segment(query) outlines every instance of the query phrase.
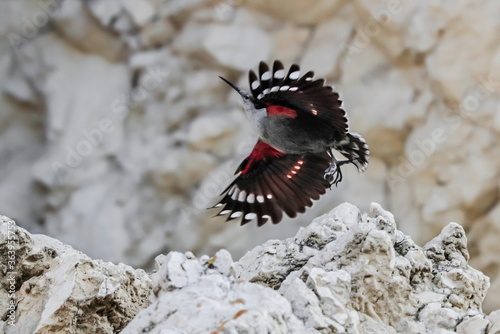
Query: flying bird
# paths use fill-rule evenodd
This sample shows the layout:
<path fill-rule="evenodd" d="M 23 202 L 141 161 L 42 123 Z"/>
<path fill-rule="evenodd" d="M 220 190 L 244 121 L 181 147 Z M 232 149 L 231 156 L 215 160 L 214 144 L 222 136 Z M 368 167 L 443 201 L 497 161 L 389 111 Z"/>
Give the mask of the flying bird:
<path fill-rule="evenodd" d="M 333 184 L 337 185 L 342 179 L 341 165 L 352 163 L 360 171 L 366 171 L 370 153 L 368 145 L 361 135 L 349 131 L 346 113 L 341 107 L 339 96 L 330 86 L 325 85 L 325 79 L 313 79 L 314 72 L 310 71 L 300 77 L 300 67 L 294 63 L 286 73 L 281 61 L 275 60 L 271 70 L 265 62 L 260 62 L 258 76 L 253 70 L 249 71 L 250 91 L 243 90 L 224 78 L 219 77 L 241 95 L 245 113 L 260 137 L 250 153 L 236 169 L 237 178 L 221 193 L 222 198 L 214 207 L 221 211 L 215 216 L 227 216 L 227 220 L 241 219 L 241 226 L 256 218 L 259 227 L 269 220 L 276 224 L 282 220 L 284 212 L 292 218 L 301 213 L 330 188 Z M 344 155 L 345 159 L 340 161 L 334 157 L 333 149 Z"/>

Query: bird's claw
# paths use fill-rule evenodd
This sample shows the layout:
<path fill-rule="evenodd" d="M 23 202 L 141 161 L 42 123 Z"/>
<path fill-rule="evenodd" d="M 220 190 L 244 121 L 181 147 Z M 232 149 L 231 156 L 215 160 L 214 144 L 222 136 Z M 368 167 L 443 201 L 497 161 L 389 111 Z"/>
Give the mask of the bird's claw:
<path fill-rule="evenodd" d="M 330 187 L 333 185 L 337 186 L 340 181 L 341 183 L 342 177 L 342 173 L 339 167 L 336 163 L 333 163 L 325 170 L 324 179 L 330 183 Z"/>
<path fill-rule="evenodd" d="M 330 183 L 330 187 L 333 185 L 338 186 L 338 183 L 342 182 L 343 177 L 342 172 L 340 168 L 340 166 L 348 162 L 349 162 L 349 160 L 339 161 L 334 160 L 326 170 L 325 169 L 324 179 Z"/>

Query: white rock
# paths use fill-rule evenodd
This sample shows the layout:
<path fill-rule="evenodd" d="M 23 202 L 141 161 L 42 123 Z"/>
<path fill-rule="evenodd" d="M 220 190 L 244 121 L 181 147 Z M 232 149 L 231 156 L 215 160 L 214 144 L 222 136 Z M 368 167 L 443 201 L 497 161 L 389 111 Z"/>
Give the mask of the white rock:
<path fill-rule="evenodd" d="M 272 58 L 281 60 L 285 66 L 289 66 L 293 63 L 297 61 L 297 59 L 301 54 L 312 32 L 310 28 L 285 24 L 279 29 L 273 32 L 273 40 L 274 48 Z"/>
<path fill-rule="evenodd" d="M 196 21 L 191 20 L 185 24 L 175 38 L 173 42 L 172 49 L 179 53 L 184 54 L 200 53 L 203 48 L 203 43 L 207 36 L 208 32 L 206 29 L 206 25 Z"/>
<path fill-rule="evenodd" d="M 357 132 L 364 133 L 375 127 L 385 127 L 393 129 L 402 129 L 409 118 L 422 118 L 422 109 L 414 107 L 415 87 L 422 78 L 407 78 L 408 73 L 396 70 L 390 63 L 381 50 L 372 44 L 361 47 L 346 47 L 351 51 L 344 51 L 341 63 L 340 70 L 347 75 L 341 77 L 337 88 L 344 103 L 344 109 L 348 111 L 349 118 L 352 130 Z M 405 110 L 405 113 L 397 113 L 393 110 Z M 376 142 L 368 142 L 372 146 L 377 146 Z M 366 110 L 375 110 L 368 114 Z"/>
<path fill-rule="evenodd" d="M 494 310 L 498 301 L 496 297 L 500 292 L 500 283 L 499 274 L 495 271 L 498 265 L 499 259 L 496 255 L 500 250 L 500 245 L 496 231 L 499 223 L 498 218 L 500 211 L 500 205 L 496 205 L 487 215 L 472 225 L 468 233 L 469 245 L 470 249 L 475 249 L 476 256 L 472 257 L 470 262 L 472 266 L 481 270 L 491 278 L 491 285 L 483 305 L 483 309 L 488 310 Z"/>
<path fill-rule="evenodd" d="M 160 7 L 160 12 L 164 15 L 173 16 L 183 11 L 202 4 L 208 0 L 186 0 L 188 1 L 183 1 L 177 2 L 179 1 L 168 2 L 164 4 L 164 5 Z"/>
<path fill-rule="evenodd" d="M 151 289 L 151 281 L 143 270 L 136 270 L 123 264 L 115 265 L 111 263 L 92 259 L 57 240 L 41 235 L 31 235 L 25 230 L 16 226 L 14 222 L 6 217 L 0 215 L 0 243 L 2 263 L 8 264 L 5 278 L 14 281 L 13 292 L 4 288 L 0 289 L 0 312 L 3 318 L 7 313 L 9 300 L 16 301 L 17 307 L 11 315 L 13 325 L 6 321 L 4 329 L 6 334 L 23 333 L 40 333 L 45 332 L 62 333 L 70 329 L 76 332 L 88 331 L 90 327 L 96 332 L 105 332 L 120 331 L 134 317 L 138 310 L 149 304 L 147 297 Z M 7 253 L 7 245 L 12 253 Z M 80 321 L 74 322 L 76 316 Z"/>
<path fill-rule="evenodd" d="M 431 193 L 424 204 L 422 215 L 425 220 L 432 220 L 436 214 L 454 207 L 459 203 L 457 198 L 454 196 L 448 196 L 448 190 L 444 187 L 436 187 Z"/>
<path fill-rule="evenodd" d="M 53 22 L 61 33 L 62 36 L 70 41 L 68 44 L 78 45 L 78 48 L 89 53 L 100 55 L 111 61 L 116 61 L 122 58 L 123 51 L 126 45 L 124 39 L 116 38 L 116 34 L 109 30 L 103 28 L 93 16 L 91 11 L 87 11 L 87 3 L 70 1 L 62 3 L 59 9 L 54 12 L 53 18 Z M 115 17 L 115 8 L 112 0 L 106 10 L 110 9 L 109 14 L 102 14 L 103 10 L 100 10 L 100 19 L 104 21 L 111 20 Z M 126 15 L 120 15 L 121 20 L 126 20 Z M 65 58 L 57 58 L 60 62 Z M 99 39 L 94 37 L 99 35 Z"/>
<path fill-rule="evenodd" d="M 498 25 L 500 6 L 497 0 L 451 2 L 379 0 L 297 2 L 283 1 L 190 1 L 132 0 L 54 1 L 14 1 L 0 8 L 0 176 L 0 211 L 17 218 L 33 232 L 50 233 L 93 256 L 145 266 L 165 248 L 211 254 L 221 247 L 229 249 L 235 258 L 269 239 L 281 240 L 297 233 L 297 229 L 337 204 L 348 201 L 367 211 L 372 200 L 392 209 L 401 229 L 420 244 L 434 237 L 450 220 L 462 224 L 469 233 L 472 264 L 492 278 L 492 287 L 483 307 L 487 312 L 500 307 L 498 261 L 493 253 L 500 236 L 497 217 L 500 121 L 499 98 L 500 57 Z M 333 189 L 304 214 L 275 226 L 241 228 L 212 220 L 205 210 L 234 177 L 233 172 L 257 140 L 241 110 L 241 98 L 216 77 L 221 75 L 248 89 L 247 69 L 257 69 L 259 60 L 281 59 L 287 65 L 296 62 L 319 75 L 323 73 L 340 94 L 353 131 L 363 134 L 373 153 L 368 172 L 359 175 L 353 166 L 346 167 L 342 184 Z M 319 245 L 327 244 L 344 233 L 347 225 L 331 222 L 319 229 L 304 229 L 299 237 L 309 241 L 301 250 L 304 260 L 318 254 Z M 67 150 L 89 139 L 81 131 L 94 129 L 109 115 L 118 116 L 105 140 L 80 160 Z M 386 259 L 405 275 L 411 275 L 412 266 L 429 266 L 416 251 L 408 251 L 409 256 Z M 228 116 L 231 121 L 199 132 L 202 136 L 191 133 L 196 119 L 215 114 Z M 359 330 L 381 330 L 374 321 L 359 317 Z M 432 149 L 426 144 L 440 128 L 446 138 Z M 76 161 L 77 167 L 54 172 L 53 162 L 66 165 L 66 159 Z M 444 289 L 453 288 L 455 271 L 442 276 Z M 401 331 L 424 332 L 426 327 L 412 322 Z M 156 82 L 149 70 L 158 67 L 168 74 Z M 442 303 L 463 303 L 454 293 Z M 278 244 L 274 255 L 287 254 Z M 425 272 L 413 280 L 426 281 Z M 270 270 L 279 275 L 287 270 Z M 402 236 L 390 234 L 391 241 Z M 271 267 L 276 261 L 266 257 Z"/>
<path fill-rule="evenodd" d="M 121 333 L 209 333 L 222 329 L 228 332 L 269 333 L 320 333 L 324 332 L 381 333 L 419 332 L 426 333 L 474 333 L 492 323 L 495 328 L 499 316 L 494 312 L 486 319 L 480 308 L 488 286 L 488 278 L 469 266 L 464 230 L 458 224 L 450 224 L 423 248 L 417 247 L 412 240 L 397 230 L 394 216 L 376 203 L 371 204 L 371 216 L 363 215 L 352 205 L 345 203 L 301 230 L 295 237 L 284 240 L 271 240 L 251 251 L 235 264 L 227 251 L 221 250 L 212 257 L 204 256 L 197 258 L 191 253 L 171 252 L 156 258 L 156 270 L 149 279 L 143 271 L 93 260 L 61 243 L 44 236 L 30 235 L 5 217 L 0 217 L 1 231 L 0 250 L 7 250 L 9 227 L 19 239 L 15 254 L 22 254 L 11 270 L 24 271 L 22 277 L 13 272 L 15 280 L 32 277 L 22 283 L 18 292 L 21 299 L 16 311 L 17 321 L 29 317 L 22 325 L 28 332 L 50 330 L 66 321 L 72 322 L 63 329 L 91 328 L 95 331 L 116 331 L 123 328 L 140 307 L 144 307 Z M 112 302 L 106 309 L 127 308 L 118 324 L 116 316 L 99 322 L 100 305 Z M 8 314 L 8 296 L 4 287 L 0 311 L 2 315 Z M 72 320 L 83 305 L 86 311 L 77 324 Z M 152 281 L 152 292 L 147 306 L 145 291 L 149 291 Z M 3 322 L 6 333 L 14 333 L 8 324 Z"/>
<path fill-rule="evenodd" d="M 419 313 L 419 320 L 424 322 L 427 324 L 426 327 L 432 329 L 436 328 L 443 329 L 454 329 L 457 325 L 459 318 L 459 316 L 454 310 L 442 308 L 440 303 L 430 303 Z"/>
<path fill-rule="evenodd" d="M 469 334 L 490 333 L 495 333 L 491 331 L 487 331 L 488 326 L 490 325 L 490 321 L 484 318 L 484 316 L 478 315 L 479 316 L 472 317 L 462 322 L 457 326 L 456 330 L 457 334 Z"/>
<path fill-rule="evenodd" d="M 123 0 L 121 3 L 123 7 L 132 18 L 135 24 L 139 26 L 143 26 L 151 20 L 156 13 L 154 7 L 149 0 Z"/>
<path fill-rule="evenodd" d="M 89 9 L 94 16 L 100 21 L 102 25 L 106 26 L 111 24 L 113 19 L 119 16 L 122 10 L 122 6 L 120 5 L 120 1 L 116 0 L 111 0 L 107 1 L 91 1 L 86 3 Z"/>
<path fill-rule="evenodd" d="M 203 46 L 208 53 L 216 59 L 219 64 L 238 70 L 246 70 L 251 66 L 258 63 L 261 60 L 265 60 L 269 58 L 273 46 L 271 38 L 262 30 L 257 27 L 247 26 L 234 26 L 229 29 L 223 25 L 213 25 L 206 27 L 207 35 L 203 42 Z"/>
<path fill-rule="evenodd" d="M 439 303 L 443 301 L 444 297 L 443 295 L 430 291 L 426 291 L 417 295 L 417 298 L 421 304 L 426 305 L 424 304 L 435 303 Z"/>
<path fill-rule="evenodd" d="M 324 328 L 334 328 L 338 330 L 345 330 L 341 325 L 330 319 L 324 317 L 320 305 L 320 301 L 314 292 L 310 290 L 302 280 L 297 277 L 280 288 L 280 292 L 290 303 L 294 313 L 307 327 Z"/>
<path fill-rule="evenodd" d="M 135 333 L 147 331 L 149 333 L 161 333 L 179 331 L 193 333 L 209 333 L 224 328 L 225 331 L 234 332 L 262 333 L 266 332 L 279 333 L 314 333 L 303 325 L 301 321 L 295 317 L 288 301 L 278 293 L 262 285 L 246 282 L 238 282 L 231 273 L 232 261 L 230 255 L 224 251 L 220 251 L 211 259 L 189 259 L 178 253 L 173 253 L 162 259 L 158 272 L 153 280 L 155 293 L 151 301 L 151 306 L 144 310 L 126 327 L 122 333 Z M 188 270 L 190 262 L 196 270 Z M 163 282 L 169 282 L 166 287 Z"/>
<path fill-rule="evenodd" d="M 227 156 L 232 151 L 234 143 L 233 143 L 232 138 L 239 127 L 236 121 L 231 115 L 215 114 L 208 114 L 200 117 L 192 122 L 188 134 L 188 142 L 193 149 L 199 151 L 206 151 L 221 156 Z"/>
<path fill-rule="evenodd" d="M 256 0 L 245 2 L 248 6 L 283 20 L 290 21 L 300 25 L 317 25 L 335 15 L 342 2 L 340 1 L 320 1 L 312 3 L 294 2 L 283 0 L 268 2 Z"/>
<path fill-rule="evenodd" d="M 419 7 L 425 7 L 426 4 L 412 3 L 405 3 L 398 1 L 385 2 L 377 0 L 373 1 L 360 0 L 356 1 L 360 19 L 357 36 L 354 39 L 354 43 L 361 46 L 370 43 L 381 44 L 388 54 L 392 57 L 397 57 L 404 51 L 407 43 L 415 47 L 429 47 L 428 44 L 432 44 L 432 32 L 427 32 L 437 24 L 430 24 L 426 25 L 426 29 L 420 27 L 424 25 L 421 21 L 427 22 L 424 12 L 426 10 L 419 10 Z M 419 29 L 420 39 L 416 38 L 414 29 Z"/>
<path fill-rule="evenodd" d="M 500 310 L 498 310 L 491 312 L 487 317 L 487 319 L 491 322 L 492 326 L 489 328 L 487 333 L 490 334 L 496 334 L 500 332 Z"/>
<path fill-rule="evenodd" d="M 352 20 L 353 11 L 346 10 L 345 6 L 339 15 L 342 19 L 336 18 L 322 24 L 314 31 L 311 39 L 307 46 L 306 52 L 304 53 L 301 65 L 304 70 L 314 70 L 316 78 L 322 78 L 326 76 L 331 76 L 337 68 L 339 58 L 343 50 L 338 46 L 346 43 L 352 32 L 353 27 Z M 351 10 L 351 7 L 346 8 Z"/>
<path fill-rule="evenodd" d="M 156 48 L 163 45 L 167 44 L 173 38 L 176 33 L 174 26 L 168 20 L 162 19 L 164 20 L 155 20 L 145 26 L 141 29 L 140 40 L 141 48 Z"/>
<path fill-rule="evenodd" d="M 323 326 L 338 330 L 349 328 L 356 333 L 360 317 L 367 316 L 379 323 L 392 323 L 392 329 L 384 328 L 385 332 L 401 332 L 408 328 L 417 328 L 444 333 L 453 330 L 468 310 L 478 311 L 489 281 L 468 266 L 466 277 L 460 278 L 459 273 L 467 267 L 467 254 L 463 229 L 452 223 L 423 250 L 395 229 L 394 217 L 376 204 L 372 204 L 373 218 L 359 217 L 346 204 L 335 209 L 336 214 L 329 213 L 340 221 L 349 221 L 348 217 L 357 217 L 358 223 L 349 224 L 347 228 L 325 229 L 325 225 L 333 227 L 336 221 L 327 216 L 319 217 L 317 224 L 313 223 L 295 237 L 282 242 L 276 241 L 271 242 L 277 251 L 273 254 L 263 252 L 271 243 L 251 251 L 235 264 L 239 277 L 275 287 L 280 285 L 280 290 L 290 301 L 299 318 L 319 329 Z M 327 244 L 313 240 L 329 231 L 333 240 Z M 402 314 L 415 314 L 423 323 L 415 323 L 413 319 L 408 319 Z M 319 315 L 320 308 L 323 314 L 332 314 L 333 323 Z M 295 270 L 286 277 L 285 263 L 292 266 Z M 431 268 L 437 265 L 444 270 L 431 275 Z M 363 315 L 354 316 L 351 307 L 357 310 L 365 310 Z M 303 292 L 305 285 L 315 291 L 314 295 Z M 477 291 L 482 291 L 476 300 L 468 300 L 466 296 L 477 295 Z M 305 253 L 309 246 L 316 249 L 316 253 Z M 304 233 L 310 228 L 317 233 Z M 419 311 L 418 304 L 426 306 Z M 303 245 L 301 252 L 297 245 Z M 411 278 L 412 288 L 408 285 Z M 449 305 L 443 308 L 442 303 Z M 400 302 L 393 299 L 400 298 Z"/>
<path fill-rule="evenodd" d="M 368 210 L 369 203 L 374 200 L 383 204 L 385 204 L 387 200 L 384 194 L 384 190 L 387 186 L 387 181 L 386 177 L 387 169 L 386 164 L 378 158 L 370 158 L 370 164 L 368 170 L 362 174 L 355 168 L 350 168 L 342 169 L 346 180 L 347 181 L 340 184 L 338 190 L 336 189 L 325 196 L 325 201 L 320 201 L 317 205 L 328 205 L 329 201 L 327 200 L 334 201 L 335 199 L 338 201 L 348 201 L 363 210 Z M 367 195 L 371 193 L 378 194 L 374 196 Z"/>
<path fill-rule="evenodd" d="M 162 165 L 155 167 L 151 174 L 155 184 L 174 194 L 185 189 L 188 189 L 203 179 L 216 165 L 214 157 L 208 154 L 200 152 L 187 152 L 184 150 L 178 150 L 171 153 L 163 159 Z"/>
<path fill-rule="evenodd" d="M 435 49 L 425 60 L 425 64 L 431 76 L 440 87 L 444 95 L 460 103 L 474 97 L 472 90 L 482 86 L 478 78 L 487 78 L 490 72 L 489 68 L 492 58 L 491 47 L 498 42 L 498 36 L 490 32 L 494 29 L 495 12 L 499 11 L 499 4 L 495 2 L 489 3 L 484 7 L 465 0 L 460 6 L 451 8 L 443 4 L 440 9 L 441 17 L 449 19 L 446 26 L 446 34 L 442 35 Z M 458 46 L 466 52 L 455 53 Z M 465 69 L 461 65 L 470 62 L 470 66 Z M 478 33 L 486 37 L 480 39 L 476 37 Z M 483 17 L 475 24 L 477 16 Z M 463 33 L 464 27 L 468 27 L 467 33 Z M 478 54 L 477 50 L 484 50 Z"/>

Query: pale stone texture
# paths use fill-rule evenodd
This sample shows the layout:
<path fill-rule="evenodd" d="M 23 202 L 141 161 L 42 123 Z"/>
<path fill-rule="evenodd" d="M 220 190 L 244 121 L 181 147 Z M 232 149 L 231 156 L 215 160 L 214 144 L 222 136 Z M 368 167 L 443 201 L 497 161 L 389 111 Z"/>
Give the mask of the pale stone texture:
<path fill-rule="evenodd" d="M 156 257 L 156 270 L 149 276 L 142 270 L 91 259 L 85 255 L 58 241 L 43 235 L 31 235 L 7 217 L 0 217 L 2 274 L 5 278 L 0 287 L 2 320 L 0 326 L 4 333 L 131 333 L 283 333 L 455 333 L 466 334 L 499 332 L 500 311 L 484 314 L 481 307 L 490 279 L 467 264 L 469 258 L 465 233 L 462 227 L 454 223 L 447 224 L 439 235 L 421 248 L 397 228 L 393 215 L 378 204 L 372 202 L 370 214 L 362 214 L 355 205 L 344 203 L 300 229 L 294 237 L 282 240 L 270 240 L 250 251 L 238 261 L 233 262 L 230 252 L 223 249 L 210 256 L 195 257 L 191 252 L 182 253 L 174 251 Z M 12 298 L 18 307 L 10 312 L 9 303 Z M 11 326 L 9 316 L 13 318 L 16 326 Z M 10 289 L 16 294 L 9 298 Z"/>
<path fill-rule="evenodd" d="M 157 258 L 158 269 L 156 273 L 152 275 L 154 286 L 150 307 L 142 311 L 125 329 L 122 333 L 163 333 L 167 332 L 188 333 L 211 333 L 218 330 L 230 333 L 310 333 L 306 327 L 292 312 L 292 308 L 287 300 L 277 292 L 261 285 L 236 280 L 230 253 L 222 249 L 211 258 L 204 256 L 198 259 L 191 254 L 183 254 L 175 252 Z"/>
<path fill-rule="evenodd" d="M 499 219 L 500 157 L 500 81 L 500 2 L 467 0 L 451 2 L 382 0 L 328 1 L 205 1 L 118 0 L 66 1 L 0 1 L 0 212 L 16 218 L 23 227 L 55 237 L 92 256 L 148 268 L 159 252 L 191 250 L 197 255 L 227 248 L 237 259 L 249 249 L 271 238 L 283 239 L 294 235 L 298 227 L 331 208 L 331 203 L 349 201 L 366 211 L 373 200 L 389 208 L 400 221 L 400 228 L 422 245 L 436 235 L 449 221 L 456 221 L 468 231 L 472 263 L 492 278 L 492 287 L 484 305 L 486 310 L 500 308 L 500 262 L 495 241 L 500 238 Z M 359 175 L 352 166 L 346 166 L 344 180 L 303 215 L 276 225 L 239 227 L 212 220 L 213 212 L 206 210 L 232 179 L 235 169 L 257 140 L 242 112 L 239 96 L 216 77 L 220 75 L 248 89 L 247 70 L 256 68 L 260 60 L 271 61 L 279 57 L 287 66 L 296 61 L 306 70 L 313 70 L 339 91 L 349 116 L 351 130 L 362 133 L 373 151 L 368 172 Z"/>
<path fill-rule="evenodd" d="M 47 236 L 31 234 L 16 225 L 14 221 L 4 216 L 0 216 L 0 246 L 1 268 L 0 308 L 2 333 L 10 334 L 25 333 L 81 333 L 85 332 L 106 333 L 120 332 L 138 311 L 150 303 L 147 298 L 151 290 L 151 280 L 143 269 L 134 269 L 121 263 L 117 265 L 99 260 L 94 260 L 69 246 Z M 9 308 L 11 301 L 15 302 L 14 312 Z"/>
<path fill-rule="evenodd" d="M 444 228 L 440 235 L 421 248 L 414 244 L 412 240 L 397 230 L 392 214 L 384 210 L 377 204 L 372 204 L 372 217 L 362 216 L 357 207 L 344 203 L 326 215 L 319 217 L 294 237 L 283 241 L 270 241 L 246 254 L 236 265 L 240 278 L 270 286 L 279 291 L 290 300 L 303 321 L 317 329 L 328 328 L 327 332 L 343 332 L 356 333 L 370 327 L 374 319 L 393 328 L 378 329 L 374 332 L 407 332 L 418 327 L 422 333 L 432 333 L 438 330 L 454 330 L 463 317 L 481 313 L 481 304 L 489 284 L 488 278 L 467 265 L 468 255 L 464 230 L 459 225 L 451 223 Z"/>

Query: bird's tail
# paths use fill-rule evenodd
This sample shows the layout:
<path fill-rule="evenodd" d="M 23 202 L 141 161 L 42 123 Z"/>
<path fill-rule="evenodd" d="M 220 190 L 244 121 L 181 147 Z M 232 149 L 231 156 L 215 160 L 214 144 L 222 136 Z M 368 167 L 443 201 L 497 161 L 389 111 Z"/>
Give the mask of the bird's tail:
<path fill-rule="evenodd" d="M 370 151 L 368 146 L 365 140 L 359 133 L 348 132 L 345 139 L 335 144 L 333 148 L 338 151 L 348 159 L 352 163 L 359 169 L 357 170 L 364 172 L 367 168 L 370 155 Z"/>

